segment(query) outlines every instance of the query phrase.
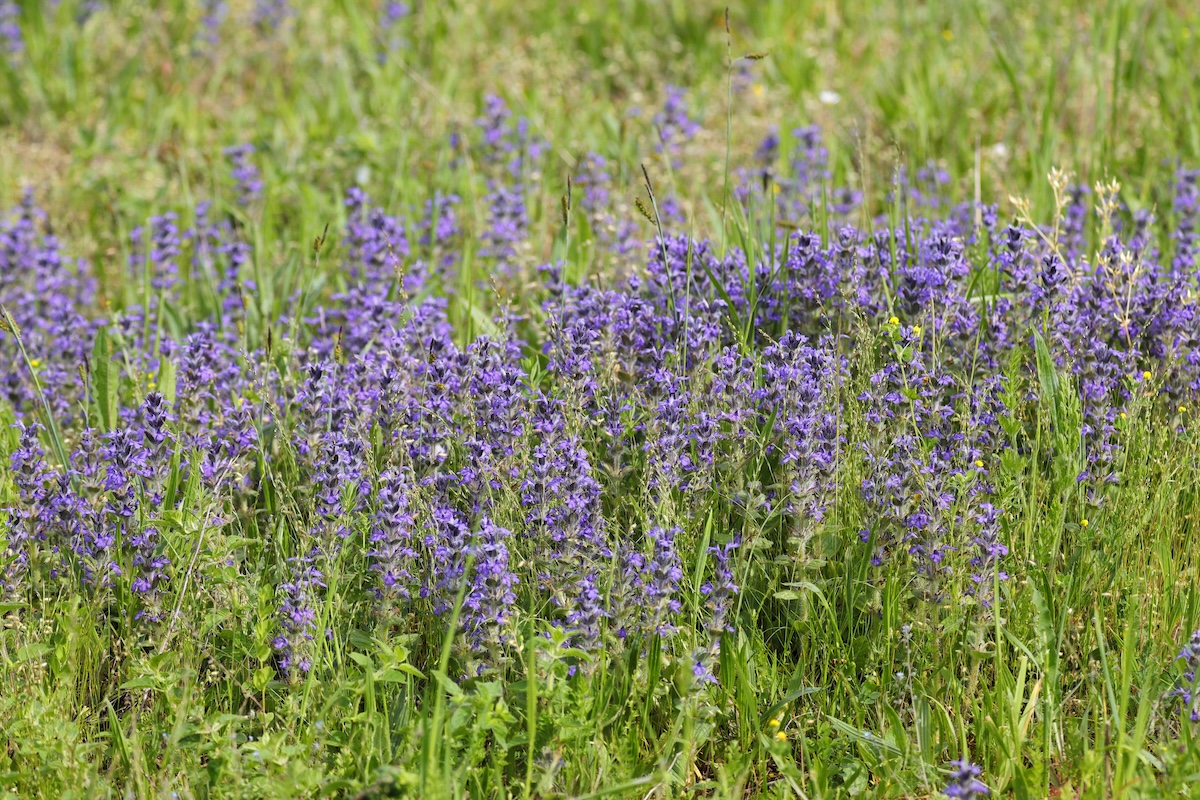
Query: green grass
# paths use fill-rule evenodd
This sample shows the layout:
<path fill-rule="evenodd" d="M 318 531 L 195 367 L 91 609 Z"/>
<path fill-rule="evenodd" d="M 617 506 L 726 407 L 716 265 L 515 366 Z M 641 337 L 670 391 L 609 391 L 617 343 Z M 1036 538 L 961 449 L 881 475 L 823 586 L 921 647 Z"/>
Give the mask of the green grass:
<path fill-rule="evenodd" d="M 62 597 L 40 615 L 0 606 L 0 785 L 23 797 L 248 797 L 591 798 L 935 796 L 950 757 L 971 756 L 999 795 L 1019 798 L 1192 796 L 1200 773 L 1200 744 L 1162 698 L 1177 680 L 1176 652 L 1200 620 L 1200 444 L 1193 429 L 1180 434 L 1145 402 L 1122 428 L 1124 478 L 1097 507 L 1079 489 L 1078 401 L 1064 378 L 1058 392 L 1011 421 L 1013 446 L 995 472 L 1012 574 L 992 615 L 958 604 L 911 615 L 900 586 L 872 581 L 856 535 L 867 515 L 847 464 L 835 513 L 807 561 L 778 566 L 766 532 L 774 528 L 725 497 L 710 497 L 684 556 L 694 622 L 704 570 L 699 541 L 763 537 L 741 563 L 743 625 L 723 643 L 720 686 L 705 700 L 688 693 L 685 665 L 639 654 L 605 664 L 588 682 L 570 678 L 565 642 L 523 628 L 517 679 L 452 680 L 453 620 L 425 620 L 428 636 L 406 638 L 375 620 L 334 563 L 318 626 L 336 628 L 319 677 L 289 687 L 270 666 L 279 567 L 302 523 L 286 514 L 247 514 L 245 527 L 210 524 L 222 511 L 196 480 L 174 487 L 183 510 L 160 521 L 174 564 L 201 564 L 177 598 L 184 612 L 147 637 L 128 619 L 97 626 L 100 609 L 85 597 Z M 22 11 L 27 53 L 16 67 L 0 66 L 0 207 L 11 207 L 30 184 L 73 254 L 90 260 L 100 277 L 100 310 L 136 303 L 141 289 L 126 271 L 130 231 L 165 208 L 187 215 L 199 199 L 229 194 L 223 146 L 253 141 L 267 190 L 260 206 L 237 212 L 255 244 L 256 307 L 243 332 L 248 350 L 266 344 L 268 325 L 298 288 L 308 300 L 339 285 L 336 240 L 314 256 L 313 238 L 342 229 L 344 190 L 358 183 L 397 214 L 441 189 L 464 197 L 467 229 L 482 228 L 483 169 L 449 170 L 448 136 L 471 126 L 486 92 L 501 93 L 551 145 L 523 265 L 562 258 L 572 278 L 609 282 L 614 268 L 581 236 L 563 235 L 558 203 L 571 168 L 590 150 L 613 158 L 633 220 L 645 162 L 660 195 L 678 197 L 695 233 L 721 239 L 726 157 L 743 164 L 766 131 L 816 123 L 826 131 L 835 182 L 861 187 L 873 212 L 890 213 L 886 196 L 896 166 L 944 165 L 956 198 L 995 200 L 1012 216 L 1010 197 L 1028 197 L 1036 220 L 1055 210 L 1048 171 L 1067 168 L 1087 183 L 1116 176 L 1131 209 L 1164 207 L 1175 165 L 1200 163 L 1200 73 L 1191 66 L 1200 35 L 1200 10 L 1185 2 L 755 2 L 729 11 L 711 2 L 455 2 L 423 4 L 406 25 L 406 47 L 381 64 L 376 55 L 374 7 L 356 2 L 305 3 L 280 33 L 262 37 L 247 25 L 226 24 L 216 54 L 197 52 L 200 9 L 178 0 L 147 4 L 119 1 L 79 28 L 69 0 L 56 10 L 32 1 Z M 461 342 L 487 330 L 499 307 L 530 308 L 543 298 L 531 277 L 492 280 L 484 263 L 465 263 L 451 299 L 451 318 Z M 669 84 L 685 86 L 706 125 L 676 167 L 654 153 L 649 118 Z M 213 295 L 195 275 L 168 330 L 179 335 L 210 309 Z M 728 47 L 734 55 L 761 54 L 727 106 Z M 0 406 L 0 454 L 16 449 L 12 409 Z M 273 476 L 273 511 L 287 508 L 290 476 Z M 866 426 L 852 400 L 861 387 L 844 386 L 849 431 Z M 729 242 L 757 235 L 751 222 L 729 215 Z M 648 500 L 636 495 L 614 516 L 644 520 Z M 1036 380 L 1014 363 L 1013 398 Z M 129 380 L 119 391 L 127 407 L 146 392 Z M 16 494 L 0 472 L 0 501 Z M 739 489 L 758 492 L 748 468 Z"/>

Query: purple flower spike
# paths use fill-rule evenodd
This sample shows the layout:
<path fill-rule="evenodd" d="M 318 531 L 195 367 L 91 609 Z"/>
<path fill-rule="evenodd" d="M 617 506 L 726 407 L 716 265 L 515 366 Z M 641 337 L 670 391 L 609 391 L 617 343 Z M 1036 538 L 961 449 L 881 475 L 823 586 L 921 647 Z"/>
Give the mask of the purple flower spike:
<path fill-rule="evenodd" d="M 244 207 L 248 206 L 260 197 L 263 189 L 263 185 L 259 170 L 251 160 L 256 148 L 251 144 L 242 144 L 226 148 L 223 153 L 230 163 L 231 169 L 230 174 L 236 185 L 237 204 Z"/>
<path fill-rule="evenodd" d="M 10 60 L 14 60 L 24 51 L 24 42 L 22 30 L 20 24 L 20 6 L 13 0 L 0 0 L 0 49 Z"/>
<path fill-rule="evenodd" d="M 943 791 L 944 796 L 964 800 L 972 800 L 988 796 L 990 792 L 989 788 L 977 778 L 982 772 L 981 768 L 972 764 L 966 758 L 959 761 L 951 762 L 953 768 L 950 777 L 950 782 Z"/>

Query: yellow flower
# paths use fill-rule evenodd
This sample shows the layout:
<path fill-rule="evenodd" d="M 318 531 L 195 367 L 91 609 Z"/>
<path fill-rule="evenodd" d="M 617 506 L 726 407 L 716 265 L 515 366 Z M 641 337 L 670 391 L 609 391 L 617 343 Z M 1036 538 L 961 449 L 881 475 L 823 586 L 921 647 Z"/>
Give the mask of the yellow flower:
<path fill-rule="evenodd" d="M 758 84 L 754 84 L 752 89 L 753 93 L 756 98 L 761 98 L 764 94 L 765 90 L 762 84 Z"/>
<path fill-rule="evenodd" d="M 41 365 L 41 361 L 36 358 L 32 358 L 29 362 L 31 367 L 34 369 L 39 369 Z"/>
<path fill-rule="evenodd" d="M 889 324 L 893 325 L 897 325 L 899 324 L 899 320 L 897 316 L 892 316 L 889 320 Z"/>
<path fill-rule="evenodd" d="M 1187 411 L 1187 406 L 1181 404 L 1178 408 L 1179 413 L 1183 413 Z"/>
<path fill-rule="evenodd" d="M 787 732 L 781 731 L 776 732 L 775 737 L 778 741 L 783 742 L 787 741 L 788 737 L 786 733 Z"/>
<path fill-rule="evenodd" d="M 918 325 L 914 325 L 913 327 L 913 331 L 915 335 L 920 336 L 922 331 L 922 327 Z"/>
<path fill-rule="evenodd" d="M 976 460 L 975 463 L 976 467 L 981 468 L 983 468 L 984 464 L 982 460 Z"/>
<path fill-rule="evenodd" d="M 942 32 L 942 36 L 944 40 L 949 41 L 953 40 L 953 31 L 949 29 L 944 29 Z"/>
<path fill-rule="evenodd" d="M 773 718 L 768 723 L 770 727 L 777 728 L 781 726 L 781 720 L 777 718 Z"/>
<path fill-rule="evenodd" d="M 1082 519 L 1080 523 L 1081 527 L 1086 528 L 1089 526 L 1089 521 L 1085 518 L 1086 519 Z"/>
<path fill-rule="evenodd" d="M 1119 415 L 1120 418 L 1125 419 L 1127 416 L 1125 412 L 1120 412 Z"/>
<path fill-rule="evenodd" d="M 1144 380 L 1149 381 L 1152 377 L 1152 373 L 1149 371 L 1144 371 L 1142 376 Z"/>

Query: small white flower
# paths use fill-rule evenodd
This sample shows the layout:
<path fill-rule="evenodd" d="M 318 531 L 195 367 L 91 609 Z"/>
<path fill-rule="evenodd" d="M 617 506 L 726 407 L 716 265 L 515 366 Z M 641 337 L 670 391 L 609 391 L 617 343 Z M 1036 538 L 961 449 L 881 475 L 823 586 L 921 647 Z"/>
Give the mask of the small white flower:
<path fill-rule="evenodd" d="M 832 106 L 838 104 L 841 100 L 840 96 L 836 91 L 828 90 L 824 90 L 819 93 L 818 98 L 821 103 L 827 105 Z"/>

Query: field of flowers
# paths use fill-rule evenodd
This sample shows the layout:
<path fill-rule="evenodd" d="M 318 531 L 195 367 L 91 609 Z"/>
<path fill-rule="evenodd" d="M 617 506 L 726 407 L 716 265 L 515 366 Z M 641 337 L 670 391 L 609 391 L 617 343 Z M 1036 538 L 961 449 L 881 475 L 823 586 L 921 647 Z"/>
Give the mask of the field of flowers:
<path fill-rule="evenodd" d="M 1188 67 L 1200 20 L 1188 3 L 848 4 L 770 0 L 739 10 L 705 2 L 290 2 L 286 0 L 0 0 L 0 789 L 19 797 L 805 798 L 862 797 L 1157 798 L 1200 792 L 1200 77 Z"/>

